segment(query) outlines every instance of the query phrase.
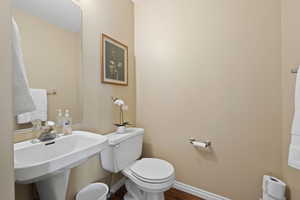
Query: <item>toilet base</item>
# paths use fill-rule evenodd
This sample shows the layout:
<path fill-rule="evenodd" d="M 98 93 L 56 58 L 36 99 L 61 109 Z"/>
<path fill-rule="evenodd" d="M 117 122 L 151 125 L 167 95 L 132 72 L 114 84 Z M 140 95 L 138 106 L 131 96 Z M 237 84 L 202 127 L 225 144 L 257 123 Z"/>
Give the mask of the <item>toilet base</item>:
<path fill-rule="evenodd" d="M 158 192 L 160 193 L 147 193 L 145 196 L 145 200 L 164 200 L 165 198 L 164 197 L 164 193 L 162 192 Z"/>
<path fill-rule="evenodd" d="M 140 190 L 136 185 L 136 184 L 131 181 L 132 180 L 127 179 L 125 184 L 127 191 L 126 195 L 124 196 L 124 200 L 164 200 L 164 194 L 163 192 L 159 192 L 155 193 L 147 192 Z"/>

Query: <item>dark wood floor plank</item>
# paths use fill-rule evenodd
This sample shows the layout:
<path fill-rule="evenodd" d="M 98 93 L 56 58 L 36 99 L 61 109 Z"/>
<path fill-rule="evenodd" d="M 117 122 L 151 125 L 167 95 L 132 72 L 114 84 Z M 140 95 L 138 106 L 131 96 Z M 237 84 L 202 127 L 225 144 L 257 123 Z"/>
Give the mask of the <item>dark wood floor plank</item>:
<path fill-rule="evenodd" d="M 181 191 L 173 188 L 166 192 L 165 193 L 165 200 L 205 200 L 200 198 Z M 123 186 L 120 190 L 113 195 L 112 200 L 122 200 L 126 192 L 126 188 L 124 187 Z"/>
<path fill-rule="evenodd" d="M 204 200 L 200 198 L 184 192 L 180 191 L 176 189 L 173 188 L 169 190 L 170 191 L 165 192 L 165 196 L 175 198 L 173 199 L 180 200 Z"/>

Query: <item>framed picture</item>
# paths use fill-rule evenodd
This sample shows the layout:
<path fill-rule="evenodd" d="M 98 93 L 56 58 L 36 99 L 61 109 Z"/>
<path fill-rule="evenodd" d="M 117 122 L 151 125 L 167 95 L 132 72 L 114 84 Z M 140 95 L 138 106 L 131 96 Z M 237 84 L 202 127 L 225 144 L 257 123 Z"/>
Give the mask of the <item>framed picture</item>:
<path fill-rule="evenodd" d="M 101 75 L 102 81 L 103 83 L 119 85 L 127 86 L 128 84 L 128 47 L 120 42 L 104 34 L 102 34 L 102 53 L 101 58 L 102 56 L 101 62 L 102 60 L 101 66 L 102 70 L 101 71 Z"/>

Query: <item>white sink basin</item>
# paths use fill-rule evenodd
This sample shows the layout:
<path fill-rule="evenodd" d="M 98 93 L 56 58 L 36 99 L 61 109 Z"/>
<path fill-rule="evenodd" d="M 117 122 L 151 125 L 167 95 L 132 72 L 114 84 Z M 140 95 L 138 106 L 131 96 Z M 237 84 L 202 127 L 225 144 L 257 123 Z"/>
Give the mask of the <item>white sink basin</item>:
<path fill-rule="evenodd" d="M 108 146 L 108 141 L 106 136 L 80 131 L 74 131 L 72 135 L 64 136 L 51 141 L 33 144 L 29 141 L 18 143 L 14 145 L 14 155 L 15 177 L 16 182 L 25 184 L 39 181 L 60 173 L 78 165 L 92 156 L 96 155 Z"/>

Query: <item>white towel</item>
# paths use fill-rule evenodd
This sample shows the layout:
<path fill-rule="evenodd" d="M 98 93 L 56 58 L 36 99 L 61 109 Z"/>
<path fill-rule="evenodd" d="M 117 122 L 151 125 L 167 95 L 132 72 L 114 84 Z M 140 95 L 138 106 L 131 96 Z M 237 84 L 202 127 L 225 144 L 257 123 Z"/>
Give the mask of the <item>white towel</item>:
<path fill-rule="evenodd" d="M 35 120 L 47 121 L 47 91 L 43 89 L 30 89 L 30 92 L 32 96 L 36 109 L 36 110 L 32 112 L 28 112 L 20 115 L 18 115 L 17 120 L 18 124 L 22 124 L 31 122 Z"/>
<path fill-rule="evenodd" d="M 292 137 L 291 135 L 291 140 L 289 150 L 289 156 L 288 165 L 295 168 L 300 170 L 300 68 L 299 66 L 298 70 L 296 82 L 295 91 L 295 106 L 294 117 L 291 131 Z"/>
<path fill-rule="evenodd" d="M 22 51 L 21 46 L 21 41 L 19 29 L 14 19 L 12 19 L 12 45 L 13 55 L 12 53 L 14 72 L 14 104 L 15 116 L 19 115 L 20 114 L 33 111 L 35 108 L 32 97 L 31 96 L 29 91 L 27 75 L 25 69 Z"/>

